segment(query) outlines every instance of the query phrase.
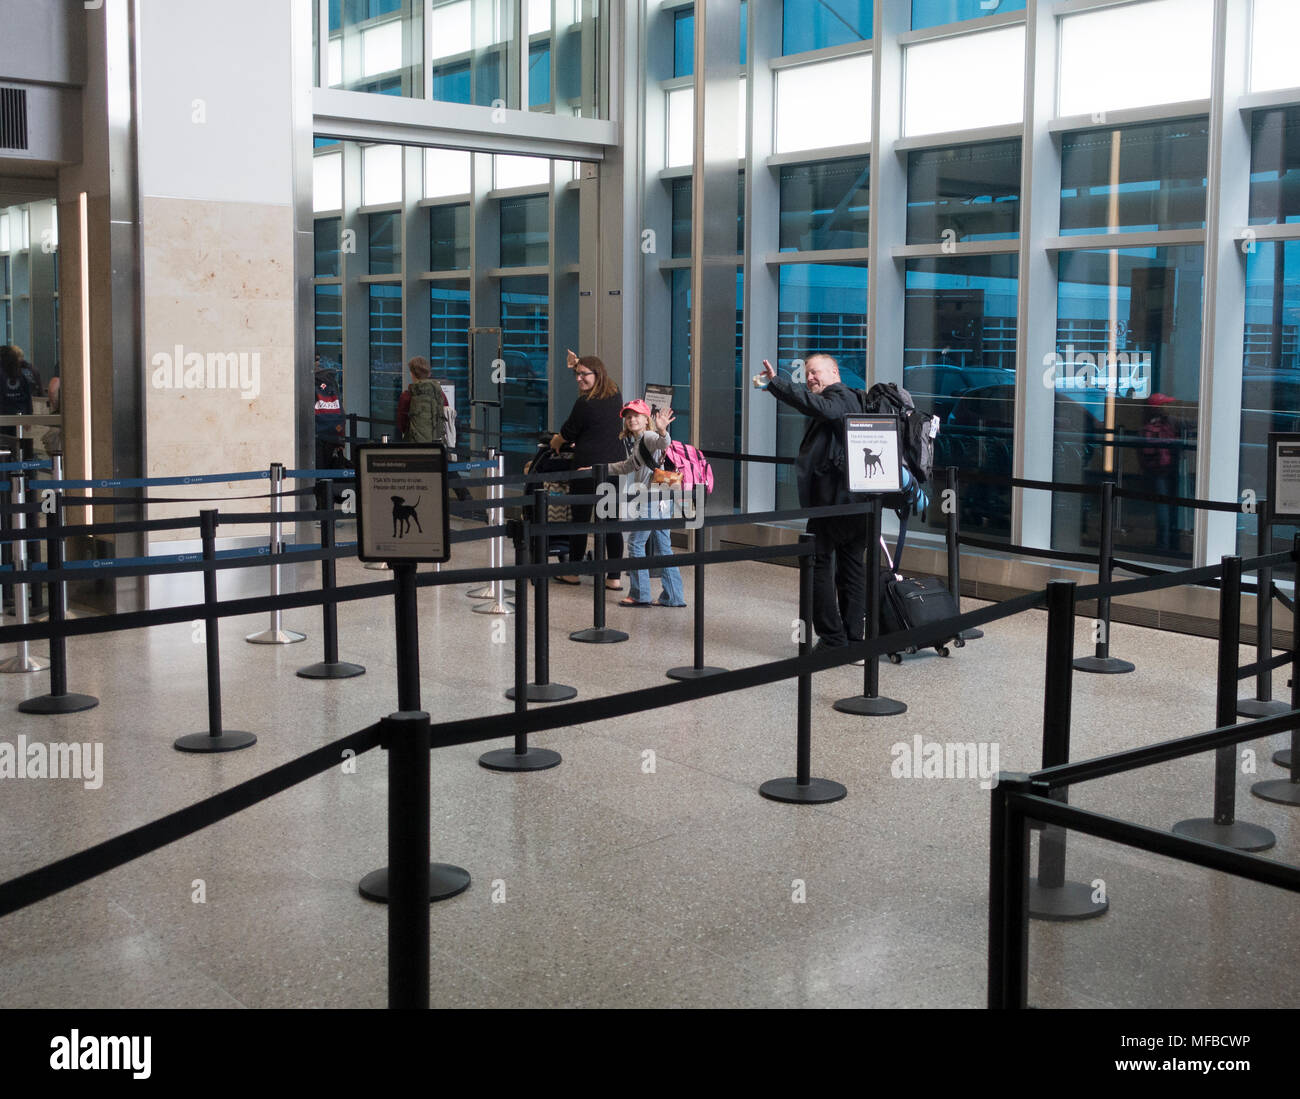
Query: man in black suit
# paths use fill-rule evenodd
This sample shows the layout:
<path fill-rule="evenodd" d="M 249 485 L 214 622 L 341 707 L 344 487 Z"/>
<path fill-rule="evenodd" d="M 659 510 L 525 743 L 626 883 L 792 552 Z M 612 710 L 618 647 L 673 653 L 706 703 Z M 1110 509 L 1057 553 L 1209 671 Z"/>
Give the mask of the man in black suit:
<path fill-rule="evenodd" d="M 859 394 L 841 383 L 838 362 L 827 354 L 814 354 L 805 361 L 806 386 L 781 379 L 767 359 L 754 384 L 767 390 L 781 402 L 810 418 L 796 458 L 796 477 L 801 508 L 848 503 L 847 472 L 831 461 L 832 442 L 842 430 L 843 415 L 863 411 Z M 851 515 L 808 519 L 807 530 L 815 537 L 813 627 L 819 639 L 817 647 L 840 647 L 863 639 L 865 624 L 865 573 L 866 525 L 862 516 Z"/>

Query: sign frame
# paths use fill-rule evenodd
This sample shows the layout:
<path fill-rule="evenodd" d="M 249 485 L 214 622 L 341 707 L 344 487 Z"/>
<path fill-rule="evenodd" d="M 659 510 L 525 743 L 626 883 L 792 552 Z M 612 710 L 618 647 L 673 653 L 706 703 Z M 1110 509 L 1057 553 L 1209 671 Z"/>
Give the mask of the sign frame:
<path fill-rule="evenodd" d="M 1267 521 L 1272 524 L 1283 524 L 1300 523 L 1300 474 L 1295 479 L 1296 487 L 1288 493 L 1278 483 L 1278 464 L 1281 457 L 1280 450 L 1286 448 L 1292 452 L 1286 456 L 1300 459 L 1300 433 L 1286 432 L 1269 432 L 1267 438 L 1267 494 L 1266 499 Z M 1279 491 L 1286 492 L 1285 498 L 1279 495 Z"/>
<path fill-rule="evenodd" d="M 900 424 L 897 415 L 868 413 L 847 413 L 843 419 L 844 443 L 846 458 L 847 489 L 851 494 L 876 496 L 903 492 Z M 874 479 L 868 477 L 866 464 L 855 459 L 862 449 L 860 442 L 862 434 L 867 432 L 886 435 L 885 448 L 879 453 L 871 456 L 878 460 L 873 463 L 881 468 L 882 483 L 877 484 Z"/>
<path fill-rule="evenodd" d="M 450 558 L 450 531 L 448 501 L 448 472 L 447 447 L 441 443 L 389 443 L 385 444 L 363 444 L 357 447 L 356 469 L 357 555 L 361 562 L 390 563 L 446 563 Z M 401 547 L 369 550 L 366 547 L 395 540 L 378 534 L 370 527 L 377 522 L 383 530 L 385 523 L 401 521 L 390 508 L 370 506 L 367 502 L 371 496 L 382 497 L 388 494 L 367 481 L 381 475 L 395 475 L 405 471 L 394 470 L 382 471 L 371 468 L 371 462 L 383 458 L 422 462 L 432 458 L 434 469 L 414 469 L 405 474 L 410 477 L 438 478 L 440 489 L 431 487 L 422 490 L 431 497 L 436 509 L 433 514 L 426 514 L 424 523 L 420 524 L 418 513 L 411 518 L 422 532 L 437 530 L 440 534 L 441 556 L 426 552 L 402 553 Z M 394 536 L 400 540 L 406 533 Z"/>
<path fill-rule="evenodd" d="M 656 383 L 646 383 L 643 398 L 653 413 L 656 408 L 672 408 L 673 386 Z"/>

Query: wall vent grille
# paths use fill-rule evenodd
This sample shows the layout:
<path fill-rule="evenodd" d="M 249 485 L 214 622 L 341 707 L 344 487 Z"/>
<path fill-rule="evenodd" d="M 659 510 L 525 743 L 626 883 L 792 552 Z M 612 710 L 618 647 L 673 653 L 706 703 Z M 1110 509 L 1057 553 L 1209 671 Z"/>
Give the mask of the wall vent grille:
<path fill-rule="evenodd" d="M 24 150 L 28 149 L 27 98 L 27 90 L 22 88 L 0 88 L 0 148 Z"/>

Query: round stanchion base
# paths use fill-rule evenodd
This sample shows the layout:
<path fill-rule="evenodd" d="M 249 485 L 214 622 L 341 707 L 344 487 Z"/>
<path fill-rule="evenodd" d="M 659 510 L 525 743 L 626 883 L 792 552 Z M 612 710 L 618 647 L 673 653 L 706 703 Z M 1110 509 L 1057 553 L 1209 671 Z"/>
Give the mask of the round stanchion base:
<path fill-rule="evenodd" d="M 607 628 L 597 628 L 593 627 L 571 633 L 568 639 L 578 642 L 598 644 L 615 643 L 628 640 L 629 635 L 623 631 Z"/>
<path fill-rule="evenodd" d="M 300 669 L 296 672 L 298 677 L 318 680 L 351 678 L 365 674 L 366 668 L 356 663 L 341 662 L 319 662 Z"/>
<path fill-rule="evenodd" d="M 94 696 L 72 693 L 66 693 L 61 695 L 48 694 L 28 699 L 18 704 L 17 709 L 21 713 L 49 715 L 73 713 L 88 710 L 98 706 L 99 700 Z"/>
<path fill-rule="evenodd" d="M 203 753 L 224 752 L 237 750 L 252 746 L 257 740 L 256 735 L 245 731 L 227 730 L 217 736 L 213 736 L 208 733 L 187 734 L 174 740 L 174 748 L 182 752 Z"/>
<path fill-rule="evenodd" d="M 1211 818 L 1195 818 L 1176 823 L 1171 829 L 1175 834 L 1247 852 L 1267 850 L 1275 846 L 1276 838 L 1272 832 L 1263 827 L 1239 821 L 1228 824 L 1219 824 Z"/>
<path fill-rule="evenodd" d="M 1135 671 L 1135 665 L 1128 661 L 1112 657 L 1104 657 L 1088 656 L 1074 659 L 1072 667 L 1076 670 L 1089 673 L 1102 674 L 1123 674 Z"/>
<path fill-rule="evenodd" d="M 697 668 L 693 666 L 683 666 L 670 669 L 666 672 L 666 677 L 675 680 L 687 681 L 705 678 L 714 675 L 726 673 L 727 669 L 718 667 L 708 666 Z"/>
<path fill-rule="evenodd" d="M 465 593 L 468 598 L 491 600 L 494 596 L 494 592 L 491 584 L 483 587 L 469 590 Z M 516 594 L 514 589 L 508 587 L 502 590 L 505 597 L 513 598 Z"/>
<path fill-rule="evenodd" d="M 510 615 L 514 614 L 514 602 L 508 602 L 502 603 L 492 602 L 483 604 L 472 608 L 473 613 L 488 615 Z"/>
<path fill-rule="evenodd" d="M 576 687 L 552 683 L 543 684 L 529 683 L 525 689 L 525 699 L 529 702 L 560 702 L 576 697 L 577 693 Z M 504 692 L 507 699 L 514 700 L 516 693 L 514 687 L 510 687 Z"/>
<path fill-rule="evenodd" d="M 1272 757 L 1272 762 L 1278 766 L 1289 769 L 1291 765 L 1292 757 L 1292 753 L 1290 749 L 1276 751 Z"/>
<path fill-rule="evenodd" d="M 306 635 L 296 631 L 280 629 L 269 629 L 247 636 L 246 641 L 251 644 L 268 645 L 286 645 L 300 642 L 306 640 Z"/>
<path fill-rule="evenodd" d="M 25 659 L 16 655 L 0 663 L 0 674 L 21 674 L 41 671 L 48 667 L 48 661 L 28 655 Z"/>
<path fill-rule="evenodd" d="M 960 631 L 959 637 L 963 640 L 972 640 L 979 639 L 985 636 L 984 631 L 978 628 L 971 628 Z"/>
<path fill-rule="evenodd" d="M 518 753 L 512 748 L 499 749 L 483 753 L 478 760 L 480 766 L 493 771 L 534 771 L 552 768 L 559 765 L 562 758 L 559 753 L 552 750 L 530 747 L 523 753 Z"/>
<path fill-rule="evenodd" d="M 861 716 L 893 716 L 907 712 L 907 705 L 901 701 L 882 696 L 870 697 L 860 695 L 841 699 L 833 703 L 833 709 L 839 712 Z"/>
<path fill-rule="evenodd" d="M 1290 706 L 1283 702 L 1248 698 L 1238 700 L 1236 715 L 1255 718 L 1273 716 L 1290 711 Z"/>
<path fill-rule="evenodd" d="M 1108 901 L 1095 901 L 1093 897 L 1094 887 L 1081 882 L 1067 881 L 1058 887 L 1047 887 L 1040 885 L 1037 878 L 1032 878 L 1029 884 L 1028 903 L 1029 914 L 1031 918 L 1052 922 L 1076 921 L 1098 917 L 1108 911 Z"/>
<path fill-rule="evenodd" d="M 429 869 L 429 899 L 430 903 L 454 897 L 466 891 L 472 882 L 469 872 L 462 868 L 451 864 L 431 863 Z M 389 903 L 389 869 L 384 867 L 366 875 L 358 885 L 358 891 L 363 898 L 378 903 Z"/>
<path fill-rule="evenodd" d="M 1289 779 L 1277 779 L 1258 782 L 1251 785 L 1251 793 L 1255 796 L 1264 800 L 1287 805 L 1296 806 L 1300 805 L 1300 783 L 1294 782 Z"/>
<path fill-rule="evenodd" d="M 759 787 L 759 793 L 767 799 L 790 803 L 818 804 L 837 801 L 846 797 L 848 789 L 840 783 L 829 780 L 817 778 L 810 779 L 808 785 L 800 784 L 794 776 L 767 781 Z"/>

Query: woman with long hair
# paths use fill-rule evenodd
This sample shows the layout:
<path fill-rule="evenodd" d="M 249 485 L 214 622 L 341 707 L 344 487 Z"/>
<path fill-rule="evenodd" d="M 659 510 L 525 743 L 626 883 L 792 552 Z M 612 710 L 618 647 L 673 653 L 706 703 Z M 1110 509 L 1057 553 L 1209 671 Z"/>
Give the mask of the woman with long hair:
<path fill-rule="evenodd" d="M 574 468 L 614 463 L 626 457 L 620 434 L 622 427 L 621 407 L 623 403 L 620 391 L 610 378 L 603 362 L 596 356 L 577 356 L 568 351 L 568 365 L 573 370 L 580 393 L 564 425 L 551 439 L 551 449 L 558 451 L 568 442 L 574 445 Z M 623 554 L 623 538 L 620 531 L 605 534 L 606 556 L 619 559 Z M 587 537 L 584 533 L 570 537 L 569 561 L 581 561 L 586 551 Z M 572 480 L 571 493 L 580 497 L 597 493 L 597 484 L 594 478 Z M 593 510 L 592 505 L 573 504 L 572 519 L 575 523 L 589 523 Z M 606 587 L 612 590 L 622 590 L 618 571 L 607 574 Z M 579 584 L 577 576 L 556 577 L 562 583 Z"/>

